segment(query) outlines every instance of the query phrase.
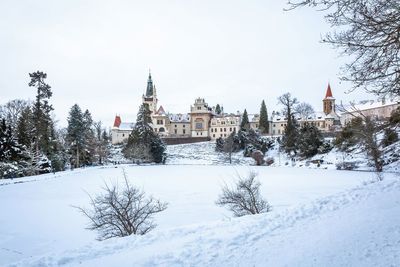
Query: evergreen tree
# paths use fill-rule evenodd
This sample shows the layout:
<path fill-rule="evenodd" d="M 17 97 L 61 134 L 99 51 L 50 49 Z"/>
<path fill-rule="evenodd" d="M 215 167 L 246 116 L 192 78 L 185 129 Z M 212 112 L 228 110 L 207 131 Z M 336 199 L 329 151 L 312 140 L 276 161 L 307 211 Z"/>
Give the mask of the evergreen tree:
<path fill-rule="evenodd" d="M 151 121 L 150 111 L 148 105 L 142 104 L 140 107 L 137 117 L 137 120 L 134 128 L 131 134 L 128 139 L 128 143 L 123 150 L 123 153 L 125 157 L 134 161 L 141 162 L 151 162 L 160 163 L 165 162 L 165 145 L 159 136 L 155 133 L 150 125 Z"/>
<path fill-rule="evenodd" d="M 323 144 L 323 140 L 322 135 L 318 128 L 316 126 L 312 125 L 305 124 L 304 126 L 300 128 L 299 134 L 298 145 L 299 152 L 301 157 L 309 158 L 317 154 L 318 152 L 319 147 Z"/>
<path fill-rule="evenodd" d="M 269 126 L 268 115 L 266 105 L 264 99 L 261 104 L 260 112 L 259 123 L 259 128 L 261 132 L 261 133 L 265 134 L 269 133 Z"/>
<path fill-rule="evenodd" d="M 82 151 L 84 150 L 85 142 L 85 124 L 82 111 L 78 104 L 74 104 L 71 108 L 69 113 L 66 139 L 69 146 L 69 150 L 71 155 L 71 165 L 74 165 L 76 167 L 81 167 Z"/>
<path fill-rule="evenodd" d="M 83 132 L 84 138 L 84 147 L 83 154 L 84 164 L 87 165 L 91 165 L 95 160 L 96 142 L 95 133 L 93 127 L 93 120 L 90 112 L 86 109 L 83 115 L 83 120 L 84 128 Z"/>
<path fill-rule="evenodd" d="M 31 81 L 29 82 L 29 86 L 37 88 L 37 93 L 35 102 L 33 108 L 32 116 L 33 122 L 34 139 L 36 152 L 40 151 L 49 156 L 52 152 L 52 121 L 50 113 L 53 109 L 52 105 L 49 104 L 49 100 L 52 96 L 51 87 L 44 81 L 47 77 L 47 74 L 43 72 L 37 71 L 29 74 Z"/>
<path fill-rule="evenodd" d="M 33 116 L 32 112 L 31 107 L 28 106 L 22 111 L 17 123 L 16 131 L 16 135 L 19 143 L 27 148 L 31 148 L 34 138 L 33 127 Z"/>
<path fill-rule="evenodd" d="M 240 127 L 240 130 L 246 130 L 250 129 L 250 125 L 248 115 L 246 108 L 243 113 Z"/>
<path fill-rule="evenodd" d="M 222 110 L 221 111 L 221 107 L 218 103 L 215 108 L 215 113 L 217 114 L 221 114 Z"/>
<path fill-rule="evenodd" d="M 281 141 L 281 148 L 288 154 L 297 154 L 297 141 L 299 133 L 298 130 L 298 124 L 293 115 L 293 110 L 298 103 L 297 99 L 292 97 L 290 93 L 285 93 L 277 99 L 284 107 L 284 113 L 287 117 L 287 121 L 283 135 Z"/>

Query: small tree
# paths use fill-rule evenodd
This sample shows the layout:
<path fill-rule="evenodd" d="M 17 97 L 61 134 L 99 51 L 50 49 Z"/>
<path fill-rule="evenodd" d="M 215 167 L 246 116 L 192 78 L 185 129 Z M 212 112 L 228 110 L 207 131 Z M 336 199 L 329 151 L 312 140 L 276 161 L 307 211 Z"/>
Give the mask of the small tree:
<path fill-rule="evenodd" d="M 293 110 L 298 103 L 297 99 L 292 97 L 290 93 L 286 93 L 279 97 L 278 100 L 284 107 L 284 113 L 287 117 L 287 121 L 281 142 L 281 146 L 287 154 L 296 154 L 297 150 L 298 129 L 298 125 L 295 119 L 293 114 Z"/>
<path fill-rule="evenodd" d="M 217 206 L 226 206 L 229 210 L 233 212 L 234 216 L 238 217 L 246 215 L 257 214 L 271 211 L 271 207 L 268 202 L 261 197 L 260 192 L 260 182 L 256 180 L 257 173 L 253 172 L 250 172 L 247 178 L 240 177 L 236 184 L 235 188 L 229 188 L 226 184 L 222 189 L 222 193 L 216 202 Z"/>
<path fill-rule="evenodd" d="M 98 231 L 98 240 L 103 240 L 115 237 L 121 237 L 134 234 L 138 235 L 142 235 L 147 233 L 156 227 L 153 218 L 154 214 L 158 213 L 166 209 L 168 204 L 152 197 L 146 197 L 144 192 L 129 183 L 127 177 L 124 172 L 124 186 L 120 188 L 118 184 L 110 186 L 106 184 L 103 193 L 94 197 L 89 195 L 91 202 L 91 209 L 76 207 L 79 211 L 83 213 L 90 221 L 89 225 L 86 229 Z"/>
<path fill-rule="evenodd" d="M 266 106 L 264 99 L 261 104 L 260 112 L 259 123 L 259 128 L 261 132 L 261 133 L 265 134 L 269 133 L 269 127 L 268 114 Z"/>
<path fill-rule="evenodd" d="M 323 143 L 323 140 L 322 135 L 318 128 L 316 126 L 312 125 L 305 124 L 304 126 L 300 128 L 299 134 L 298 145 L 297 145 L 299 150 L 300 156 L 307 158 L 309 158 L 317 154 L 320 147 Z"/>
<path fill-rule="evenodd" d="M 221 107 L 218 103 L 215 108 L 215 113 L 217 114 L 221 114 L 222 112 L 222 111 Z"/>

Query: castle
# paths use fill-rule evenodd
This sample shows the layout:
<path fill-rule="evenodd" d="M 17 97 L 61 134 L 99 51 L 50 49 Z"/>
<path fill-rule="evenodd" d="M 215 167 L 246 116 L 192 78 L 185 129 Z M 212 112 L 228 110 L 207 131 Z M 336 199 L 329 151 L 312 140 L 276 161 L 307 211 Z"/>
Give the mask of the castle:
<path fill-rule="evenodd" d="M 149 72 L 146 91 L 142 98 L 142 102 L 148 105 L 151 112 L 152 126 L 153 130 L 159 134 L 164 139 L 178 138 L 196 140 L 214 140 L 221 137 L 225 138 L 234 131 L 238 132 L 240 128 L 242 114 L 238 113 L 225 113 L 217 114 L 214 108 L 209 106 L 204 98 L 196 98 L 194 104 L 190 106 L 190 113 L 184 113 L 174 114 L 166 112 L 162 106 L 158 106 L 157 92 L 150 73 Z M 296 119 L 300 125 L 308 124 L 316 126 L 321 132 L 326 133 L 334 132 L 339 130 L 341 126 L 339 114 L 337 114 L 335 102 L 329 83 L 322 101 L 323 112 L 315 112 L 306 116 L 297 115 Z M 112 129 L 112 144 L 122 143 L 127 140 L 135 124 L 132 122 L 122 122 L 121 116 L 116 115 Z M 278 112 L 272 112 L 269 123 L 269 136 L 278 136 L 283 134 L 287 122 L 287 118 Z M 259 114 L 249 114 L 250 129 L 259 130 Z"/>

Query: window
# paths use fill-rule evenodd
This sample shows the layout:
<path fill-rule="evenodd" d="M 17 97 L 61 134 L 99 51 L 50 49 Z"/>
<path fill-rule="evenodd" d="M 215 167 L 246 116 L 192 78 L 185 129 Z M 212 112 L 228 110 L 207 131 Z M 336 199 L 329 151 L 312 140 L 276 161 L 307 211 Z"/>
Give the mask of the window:
<path fill-rule="evenodd" d="M 232 132 L 232 128 L 228 128 L 230 129 L 230 132 Z"/>
<path fill-rule="evenodd" d="M 183 128 L 185 128 L 185 124 L 183 124 Z"/>
<path fill-rule="evenodd" d="M 125 137 L 125 134 L 122 134 L 122 137 Z"/>
<path fill-rule="evenodd" d="M 162 126 L 159 130 L 159 132 L 165 132 L 165 130 Z"/>
<path fill-rule="evenodd" d="M 226 137 L 226 134 L 224 134 L 224 137 Z"/>
<path fill-rule="evenodd" d="M 203 129 L 203 124 L 200 122 L 196 122 L 195 127 L 197 129 Z"/>
<path fill-rule="evenodd" d="M 226 128 L 224 128 L 224 132 L 226 132 Z"/>
<path fill-rule="evenodd" d="M 213 134 L 213 138 L 215 138 L 215 134 Z"/>
<path fill-rule="evenodd" d="M 157 132 L 157 128 L 154 128 L 154 131 Z"/>
<path fill-rule="evenodd" d="M 224 131 L 222 130 L 224 129 L 220 128 L 220 132 Z"/>
<path fill-rule="evenodd" d="M 177 134 L 177 129 L 174 129 L 174 133 Z"/>
<path fill-rule="evenodd" d="M 213 128 L 211 128 L 211 132 L 213 132 Z"/>
<path fill-rule="evenodd" d="M 184 130 L 183 128 L 183 134 L 187 133 L 186 132 L 185 128 Z"/>
<path fill-rule="evenodd" d="M 201 107 L 199 106 L 198 105 L 197 110 L 201 110 Z"/>
<path fill-rule="evenodd" d="M 164 124 L 163 123 L 163 120 L 157 120 L 157 124 L 160 125 Z"/>
<path fill-rule="evenodd" d="M 200 134 L 201 135 L 203 135 L 202 131 Z"/>
<path fill-rule="evenodd" d="M 175 128 L 177 128 L 177 125 L 175 123 Z"/>

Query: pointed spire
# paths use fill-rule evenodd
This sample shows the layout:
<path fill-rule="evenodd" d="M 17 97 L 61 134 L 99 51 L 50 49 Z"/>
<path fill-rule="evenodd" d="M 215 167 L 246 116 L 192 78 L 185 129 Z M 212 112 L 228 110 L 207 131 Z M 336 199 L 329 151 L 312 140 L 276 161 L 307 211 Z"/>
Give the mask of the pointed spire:
<path fill-rule="evenodd" d="M 113 128 L 114 127 L 119 128 L 119 127 L 121 123 L 121 117 L 118 115 L 116 115 L 114 122 Z"/>
<path fill-rule="evenodd" d="M 330 83 L 328 83 L 328 85 L 326 93 L 325 99 L 328 98 L 332 98 L 333 96 L 330 85 Z"/>
<path fill-rule="evenodd" d="M 152 96 L 153 94 L 153 83 L 150 70 L 149 68 L 149 75 L 147 83 L 146 96 Z"/>

